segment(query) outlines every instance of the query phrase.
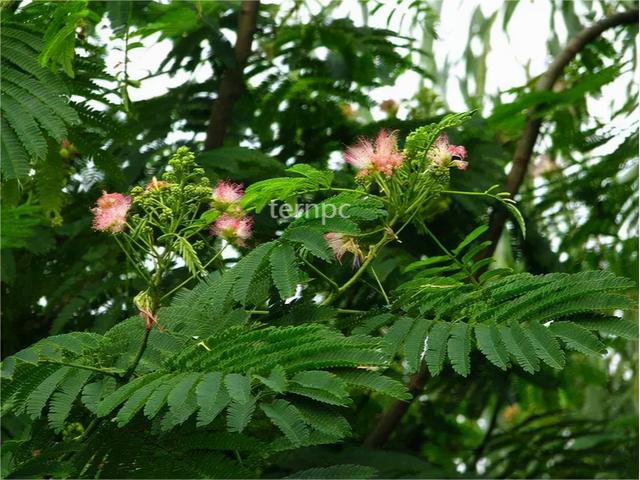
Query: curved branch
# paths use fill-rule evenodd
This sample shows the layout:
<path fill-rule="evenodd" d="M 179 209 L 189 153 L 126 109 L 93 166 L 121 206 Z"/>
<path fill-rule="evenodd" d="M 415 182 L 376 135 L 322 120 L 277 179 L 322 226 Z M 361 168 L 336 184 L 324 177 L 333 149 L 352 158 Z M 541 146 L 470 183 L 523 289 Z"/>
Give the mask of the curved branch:
<path fill-rule="evenodd" d="M 578 52 L 608 29 L 616 26 L 638 22 L 638 8 L 610 16 L 581 31 L 571 40 L 554 60 L 544 75 L 540 78 L 536 87 L 537 91 L 551 90 L 565 68 Z M 513 157 L 513 166 L 507 177 L 505 189 L 513 196 L 517 193 L 524 179 L 533 149 L 539 134 L 541 120 L 536 117 L 537 110 L 535 107 L 528 111 L 526 125 Z M 399 423 L 409 407 L 411 402 L 395 401 L 382 416 L 376 425 L 363 442 L 364 446 L 372 448 L 383 446 Z M 507 218 L 507 212 L 500 208 L 492 215 L 487 238 L 492 241 L 492 245 L 482 254 L 484 258 L 492 256 Z M 426 370 L 423 363 L 418 372 L 412 376 L 408 387 L 410 392 L 415 398 L 422 390 L 426 377 Z"/>
<path fill-rule="evenodd" d="M 540 78 L 536 86 L 536 91 L 550 91 L 562 74 L 564 69 L 579 52 L 589 43 L 596 39 L 606 30 L 622 25 L 638 23 L 639 9 L 635 9 L 617 13 L 597 22 L 591 26 L 584 29 L 571 39 L 561 52 L 557 55 L 548 69 Z M 506 180 L 504 191 L 509 192 L 513 198 L 518 192 L 524 180 L 539 133 L 542 122 L 538 115 L 540 106 L 530 108 L 527 113 L 525 127 L 514 152 L 511 169 Z M 493 213 L 490 220 L 490 227 L 486 238 L 492 242 L 491 246 L 483 252 L 482 258 L 492 257 L 508 216 L 506 209 L 498 208 Z"/>
<path fill-rule="evenodd" d="M 256 28 L 259 0 L 242 0 L 240 7 L 236 41 L 234 49 L 235 57 L 234 65 L 223 72 L 221 79 L 217 98 L 212 104 L 205 143 L 205 150 L 221 147 L 232 118 L 233 108 L 236 102 L 240 97 L 244 88 L 244 77 L 243 72 L 251 51 L 251 46 Z"/>

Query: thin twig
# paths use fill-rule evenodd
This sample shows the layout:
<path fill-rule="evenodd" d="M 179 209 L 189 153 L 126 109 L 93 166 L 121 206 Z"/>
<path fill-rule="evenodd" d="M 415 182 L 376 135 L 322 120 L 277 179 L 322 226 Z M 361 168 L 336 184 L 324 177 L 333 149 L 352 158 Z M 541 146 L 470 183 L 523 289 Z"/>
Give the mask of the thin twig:
<path fill-rule="evenodd" d="M 622 25 L 638 23 L 639 9 L 634 9 L 628 11 L 617 13 L 597 22 L 591 26 L 584 29 L 571 39 L 561 52 L 557 55 L 545 74 L 540 77 L 536 87 L 536 91 L 551 91 L 566 67 L 573 59 L 587 44 L 596 39 L 606 30 Z M 538 105 L 531 108 L 527 113 L 525 126 L 513 156 L 512 166 L 505 183 L 504 191 L 509 192 L 512 199 L 517 194 L 524 180 L 539 133 L 542 123 L 540 113 L 542 106 Z M 504 208 L 496 208 L 491 216 L 489 229 L 485 238 L 493 243 L 481 254 L 480 258 L 492 257 L 509 214 Z"/>

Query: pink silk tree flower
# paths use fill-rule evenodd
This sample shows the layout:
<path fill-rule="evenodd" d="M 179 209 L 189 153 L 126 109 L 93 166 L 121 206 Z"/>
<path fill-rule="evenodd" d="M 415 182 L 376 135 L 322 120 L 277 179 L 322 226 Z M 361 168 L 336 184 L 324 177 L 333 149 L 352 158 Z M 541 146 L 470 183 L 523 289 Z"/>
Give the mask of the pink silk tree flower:
<path fill-rule="evenodd" d="M 359 170 L 357 174 L 358 177 L 366 176 L 375 171 L 381 172 L 387 176 L 390 176 L 394 170 L 400 167 L 404 159 L 401 152 L 397 151 L 397 140 L 394 133 L 389 133 L 385 130 L 381 130 L 374 143 L 362 137 L 357 144 L 348 148 L 344 154 L 345 161 Z"/>
<path fill-rule="evenodd" d="M 103 191 L 102 195 L 96 202 L 96 207 L 91 210 L 94 216 L 93 229 L 100 231 L 107 231 L 113 233 L 119 233 L 123 231 L 126 223 L 126 217 L 132 201 L 131 197 L 123 195 L 119 193 L 113 193 L 109 194 Z"/>
<path fill-rule="evenodd" d="M 229 182 L 219 181 L 213 191 L 213 202 L 222 205 L 229 205 L 235 203 L 240 200 L 244 193 L 242 185 L 236 184 Z"/>
<path fill-rule="evenodd" d="M 429 149 L 426 156 L 430 160 L 432 164 L 441 167 L 447 167 L 454 166 L 461 170 L 465 170 L 469 164 L 465 160 L 467 153 L 465 146 L 450 145 L 447 134 L 441 134 L 435 141 Z"/>
<path fill-rule="evenodd" d="M 342 259 L 347 252 L 354 254 L 352 265 L 354 269 L 360 266 L 363 256 L 363 254 L 358 244 L 354 239 L 335 232 L 329 232 L 324 235 L 325 239 L 332 250 L 338 262 L 342 264 Z"/>
<path fill-rule="evenodd" d="M 210 226 L 210 233 L 213 235 L 231 242 L 235 242 L 237 245 L 244 246 L 247 239 L 251 236 L 253 223 L 252 218 L 247 216 L 240 218 L 236 218 L 227 214 L 223 214 Z"/>
<path fill-rule="evenodd" d="M 402 164 L 404 159 L 402 153 L 397 151 L 397 139 L 395 133 L 389 133 L 384 129 L 380 131 L 375 143 L 375 154 L 372 160 L 375 169 L 383 173 L 387 176 L 391 175 L 395 169 L 399 168 Z"/>
<path fill-rule="evenodd" d="M 338 262 L 341 262 L 342 258 L 347 251 L 345 247 L 345 243 L 343 239 L 343 235 L 338 233 L 330 232 L 324 235 L 325 239 L 332 250 Z"/>

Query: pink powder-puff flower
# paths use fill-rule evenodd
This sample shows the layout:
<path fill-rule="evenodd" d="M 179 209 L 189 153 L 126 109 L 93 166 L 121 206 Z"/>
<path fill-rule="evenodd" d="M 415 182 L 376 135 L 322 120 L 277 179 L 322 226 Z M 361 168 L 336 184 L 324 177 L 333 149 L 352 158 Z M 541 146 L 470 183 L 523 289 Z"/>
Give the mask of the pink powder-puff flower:
<path fill-rule="evenodd" d="M 402 153 L 397 150 L 397 140 L 394 133 L 389 133 L 382 129 L 374 142 L 363 138 L 355 145 L 350 147 L 345 151 L 344 156 L 345 161 L 359 170 L 357 174 L 358 177 L 366 176 L 377 170 L 387 176 L 391 175 L 395 169 L 399 168 L 402 164 L 404 159 Z"/>
<path fill-rule="evenodd" d="M 126 223 L 126 217 L 132 201 L 131 197 L 123 195 L 119 193 L 113 193 L 109 194 L 103 191 L 103 195 L 96 202 L 97 206 L 91 210 L 94 216 L 93 227 L 95 230 L 116 233 L 122 232 Z"/>
<path fill-rule="evenodd" d="M 338 262 L 342 264 L 342 259 L 346 253 L 352 253 L 354 257 L 352 262 L 352 266 L 354 269 L 360 266 L 363 256 L 363 254 L 358 244 L 353 238 L 334 232 L 329 232 L 324 235 L 325 239 L 332 250 Z"/>
<path fill-rule="evenodd" d="M 155 191 L 160 190 L 169 186 L 169 182 L 163 180 L 159 180 L 154 176 L 153 176 L 151 181 L 148 182 L 145 189 L 147 191 Z"/>
<path fill-rule="evenodd" d="M 467 154 L 466 147 L 449 144 L 449 140 L 447 134 L 441 134 L 432 145 L 427 152 L 427 157 L 433 165 L 440 167 L 447 167 L 454 166 L 461 170 L 465 170 L 469 164 L 465 160 Z"/>
<path fill-rule="evenodd" d="M 253 222 L 252 218 L 247 216 L 240 218 L 236 218 L 227 214 L 223 214 L 211 225 L 210 230 L 211 234 L 241 246 L 245 246 L 245 242 L 251 235 Z"/>
<path fill-rule="evenodd" d="M 242 185 L 236 184 L 229 182 L 219 181 L 213 191 L 213 201 L 217 204 L 227 206 L 235 203 L 239 201 L 244 194 Z"/>

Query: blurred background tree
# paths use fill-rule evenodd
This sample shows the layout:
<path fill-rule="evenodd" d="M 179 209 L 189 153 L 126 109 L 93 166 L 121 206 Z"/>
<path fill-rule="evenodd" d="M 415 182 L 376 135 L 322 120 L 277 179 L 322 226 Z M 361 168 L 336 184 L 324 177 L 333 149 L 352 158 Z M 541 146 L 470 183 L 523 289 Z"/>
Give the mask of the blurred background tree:
<path fill-rule="evenodd" d="M 335 169 L 338 182 L 352 182 L 340 152 L 360 135 L 371 135 L 382 127 L 405 133 L 448 112 L 476 108 L 481 113 L 451 141 L 469 148 L 470 169 L 453 175 L 453 187 L 481 190 L 507 181 L 527 121 L 526 111 L 540 128 L 515 190 L 529 230 L 526 240 L 489 205 L 464 198 L 435 207 L 429 225 L 443 239 L 454 245 L 476 222 L 491 219 L 499 241 L 494 257 L 497 264 L 536 273 L 604 268 L 638 281 L 638 159 L 637 10 L 580 46 L 547 90 L 536 88 L 550 65 L 586 27 L 636 7 L 635 2 L 611 1 L 491 2 L 294 0 L 279 2 L 195 1 L 146 1 L 2 2 L 2 356 L 7 356 L 47 335 L 72 330 L 104 331 L 132 313 L 130 299 L 141 287 L 113 243 L 90 230 L 90 208 L 102 190 L 119 191 L 149 181 L 179 144 L 193 148 L 209 177 L 237 180 L 246 184 L 281 174 L 289 164 L 304 163 Z M 370 456 L 359 445 L 388 405 L 381 399 L 363 397 L 359 417 L 350 419 L 359 435 L 343 449 L 315 449 L 278 459 L 272 473 L 278 475 L 316 465 L 319 457 L 331 462 L 375 464 L 382 476 L 597 477 L 638 477 L 637 344 L 615 340 L 604 359 L 575 358 L 564 371 L 533 377 L 517 370 L 505 374 L 478 358 L 479 370 L 470 380 L 446 373 L 428 380 L 378 455 Z M 374 266 L 384 282 L 401 282 L 403 266 L 434 250 L 407 228 L 402 249 L 387 254 Z M 349 306 L 362 310 L 381 303 L 374 288 L 355 292 Z M 256 219 L 256 240 L 271 238 L 278 226 L 266 214 Z M 20 418 L 2 422 L 5 439 L 22 435 Z M 184 267 L 174 270 L 176 284 L 188 276 Z"/>

